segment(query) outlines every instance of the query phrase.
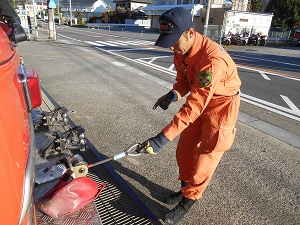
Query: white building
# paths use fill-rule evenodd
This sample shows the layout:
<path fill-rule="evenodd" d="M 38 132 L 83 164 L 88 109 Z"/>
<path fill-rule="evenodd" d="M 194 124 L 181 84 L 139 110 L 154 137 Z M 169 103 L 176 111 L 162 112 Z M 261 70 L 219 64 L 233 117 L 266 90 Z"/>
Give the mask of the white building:
<path fill-rule="evenodd" d="M 71 1 L 71 4 L 72 18 L 75 18 L 75 11 L 80 11 L 84 14 L 84 18 L 88 20 L 91 16 L 98 16 L 102 13 L 108 9 L 110 9 L 110 7 L 105 1 L 101 0 L 78 0 L 74 1 Z M 63 18 L 68 18 L 70 15 L 70 0 L 62 0 L 60 3 Z"/>
<path fill-rule="evenodd" d="M 247 0 L 241 1 L 235 1 L 235 8 L 240 8 L 244 11 L 239 10 L 235 10 L 234 7 L 230 10 L 223 9 L 222 4 L 223 0 L 217 1 L 215 0 L 214 2 L 219 4 L 212 4 L 209 15 L 209 21 L 208 26 L 210 29 L 207 35 L 211 37 L 216 37 L 220 36 L 220 33 L 227 34 L 229 31 L 233 33 L 242 33 L 245 31 L 249 31 L 249 33 L 255 33 L 259 32 L 263 34 L 268 34 L 269 29 L 272 21 L 273 14 L 254 13 L 245 11 L 244 10 L 247 6 L 248 2 Z M 147 6 L 142 9 L 146 15 L 151 16 L 151 29 L 159 29 L 159 16 L 166 11 L 172 8 L 177 7 L 183 7 L 190 11 L 193 16 L 194 27 L 198 32 L 203 33 L 204 24 L 206 15 L 206 11 L 207 7 L 206 4 L 176 4 L 172 5 L 165 5 Z M 190 2 L 194 2 L 198 1 L 202 3 L 208 1 L 202 0 L 187 0 Z"/>
<path fill-rule="evenodd" d="M 231 32 L 232 33 L 242 33 L 246 31 L 250 33 L 260 33 L 263 35 L 268 35 L 268 34 L 272 20 L 273 14 L 265 13 L 256 13 L 241 11 L 233 11 L 231 10 L 227 12 L 226 20 L 224 24 L 225 28 L 225 33 Z"/>

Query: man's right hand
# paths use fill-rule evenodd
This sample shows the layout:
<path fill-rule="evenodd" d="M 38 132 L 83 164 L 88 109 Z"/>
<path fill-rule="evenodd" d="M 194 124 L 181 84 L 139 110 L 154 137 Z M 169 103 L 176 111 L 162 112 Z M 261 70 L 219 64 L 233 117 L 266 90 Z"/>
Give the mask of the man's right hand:
<path fill-rule="evenodd" d="M 153 109 L 154 110 L 159 106 L 164 110 L 168 109 L 168 108 L 171 103 L 172 102 L 177 100 L 177 96 L 174 91 L 170 90 L 172 91 L 170 91 L 165 95 L 164 95 L 158 99 L 156 103 L 154 104 Z"/>
<path fill-rule="evenodd" d="M 163 146 L 169 142 L 168 138 L 161 132 L 159 134 L 154 137 L 151 138 L 145 141 L 140 145 L 139 149 L 136 150 L 136 152 L 141 153 L 146 153 L 152 155 L 156 154 L 160 151 Z"/>

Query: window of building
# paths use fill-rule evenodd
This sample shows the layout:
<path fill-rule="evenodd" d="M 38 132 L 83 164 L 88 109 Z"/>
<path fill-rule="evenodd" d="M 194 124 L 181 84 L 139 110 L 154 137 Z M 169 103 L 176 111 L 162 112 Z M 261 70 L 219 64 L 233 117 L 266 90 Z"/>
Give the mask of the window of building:
<path fill-rule="evenodd" d="M 239 21 L 242 22 L 248 22 L 248 19 L 242 18 L 241 17 Z"/>
<path fill-rule="evenodd" d="M 213 18 L 209 18 L 209 23 L 213 24 L 211 23 L 213 23 Z M 205 22 L 205 18 L 202 18 L 201 22 L 204 23 Z"/>

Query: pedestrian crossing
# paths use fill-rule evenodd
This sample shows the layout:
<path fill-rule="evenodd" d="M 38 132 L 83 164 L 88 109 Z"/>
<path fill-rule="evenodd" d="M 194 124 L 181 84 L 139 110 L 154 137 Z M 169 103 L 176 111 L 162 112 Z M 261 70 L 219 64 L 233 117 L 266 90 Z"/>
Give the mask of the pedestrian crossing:
<path fill-rule="evenodd" d="M 141 40 L 135 39 L 137 40 L 125 41 L 117 40 L 97 41 L 91 42 L 93 41 L 84 41 L 85 43 L 93 45 L 99 47 L 104 47 L 106 46 L 111 47 L 134 46 L 154 46 L 155 42 L 145 40 Z"/>

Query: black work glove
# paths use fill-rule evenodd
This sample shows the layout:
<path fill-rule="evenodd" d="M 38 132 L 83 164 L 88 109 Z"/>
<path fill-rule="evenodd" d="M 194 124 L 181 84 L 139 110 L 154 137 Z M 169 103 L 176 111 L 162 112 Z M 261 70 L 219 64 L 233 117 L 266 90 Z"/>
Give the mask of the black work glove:
<path fill-rule="evenodd" d="M 158 153 L 163 146 L 169 142 L 168 138 L 161 132 L 156 136 L 151 138 L 142 143 L 140 148 L 136 150 L 136 152 L 143 153 L 154 154 Z"/>
<path fill-rule="evenodd" d="M 178 97 L 176 93 L 172 90 L 170 91 L 165 95 L 164 95 L 158 99 L 154 106 L 153 105 L 153 110 L 154 110 L 159 106 L 164 110 L 166 110 L 171 103 L 172 102 L 177 101 Z"/>

